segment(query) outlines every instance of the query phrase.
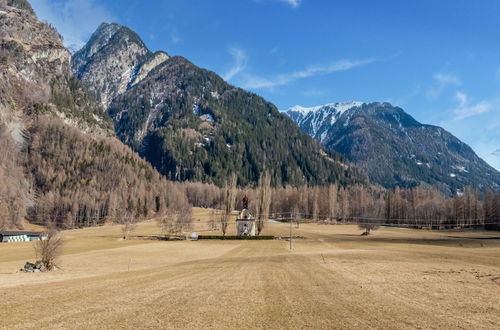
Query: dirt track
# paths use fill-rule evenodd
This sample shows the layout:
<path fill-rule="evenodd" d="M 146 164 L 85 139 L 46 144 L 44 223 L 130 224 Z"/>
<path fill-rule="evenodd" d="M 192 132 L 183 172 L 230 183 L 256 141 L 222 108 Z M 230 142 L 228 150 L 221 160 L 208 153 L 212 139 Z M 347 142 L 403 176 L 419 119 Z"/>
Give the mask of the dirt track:
<path fill-rule="evenodd" d="M 360 237 L 358 228 L 351 226 L 303 225 L 296 233 L 306 236 L 305 240 L 297 240 L 292 251 L 288 251 L 288 241 L 201 241 L 195 242 L 119 241 L 119 228 L 111 226 L 66 232 L 68 242 L 65 254 L 60 261 L 64 270 L 48 274 L 15 274 L 14 269 L 22 265 L 32 248 L 29 244 L 0 246 L 0 326 L 6 328 L 159 328 L 367 328 L 391 329 L 412 328 L 477 328 L 492 329 L 500 326 L 500 241 L 448 238 L 448 234 L 396 229 L 380 229 L 371 237 Z M 286 225 L 270 224 L 267 233 L 284 234 L 289 229 Z M 153 223 L 140 226 L 144 233 L 156 230 Z"/>

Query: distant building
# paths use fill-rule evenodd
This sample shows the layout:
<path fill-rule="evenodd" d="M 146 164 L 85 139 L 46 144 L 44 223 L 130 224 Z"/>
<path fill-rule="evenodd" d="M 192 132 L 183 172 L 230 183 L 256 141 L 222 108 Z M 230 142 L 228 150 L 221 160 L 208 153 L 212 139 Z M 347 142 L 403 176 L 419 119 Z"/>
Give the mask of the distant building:
<path fill-rule="evenodd" d="M 45 240 L 47 236 L 46 233 L 40 232 L 18 231 L 0 231 L 0 242 L 5 242 L 9 243 L 12 242 L 27 242 L 32 241 Z"/>
<path fill-rule="evenodd" d="M 255 236 L 256 234 L 256 229 L 255 218 L 250 214 L 246 208 L 240 212 L 240 213 L 237 219 L 236 218 L 237 235 L 240 236 Z"/>

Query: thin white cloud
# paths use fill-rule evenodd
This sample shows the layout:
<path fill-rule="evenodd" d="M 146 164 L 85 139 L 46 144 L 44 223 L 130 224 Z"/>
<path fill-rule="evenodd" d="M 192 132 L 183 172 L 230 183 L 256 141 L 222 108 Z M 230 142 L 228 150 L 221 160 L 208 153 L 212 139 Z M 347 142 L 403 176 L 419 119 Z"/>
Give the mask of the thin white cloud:
<path fill-rule="evenodd" d="M 461 79 L 455 75 L 442 73 L 437 73 L 433 75 L 434 85 L 428 90 L 427 95 L 429 99 L 434 99 L 438 97 L 445 91 L 447 87 L 452 86 L 461 86 L 462 84 Z"/>
<path fill-rule="evenodd" d="M 300 7 L 299 6 L 301 2 L 301 0 L 280 0 L 280 1 L 285 3 L 289 5 L 294 8 Z"/>
<path fill-rule="evenodd" d="M 234 64 L 232 68 L 231 68 L 224 74 L 223 75 L 223 79 L 227 81 L 231 80 L 233 78 L 243 71 L 244 69 L 245 71 L 248 61 L 248 56 L 244 50 L 236 47 L 229 49 L 229 52 L 232 56 L 234 60 Z"/>
<path fill-rule="evenodd" d="M 279 2 L 288 5 L 293 8 L 298 8 L 302 2 L 302 0 L 253 0 L 258 3 L 274 1 L 275 2 Z"/>
<path fill-rule="evenodd" d="M 30 0 L 31 4 L 40 20 L 46 21 L 54 26 L 63 37 L 65 46 L 74 51 L 81 48 L 101 22 L 106 22 L 113 21 L 114 17 L 111 13 L 100 1 L 94 0 L 62 0 L 58 1 L 48 0 Z"/>
<path fill-rule="evenodd" d="M 432 77 L 441 85 L 461 85 L 461 81 L 460 78 L 450 74 L 437 73 Z"/>
<path fill-rule="evenodd" d="M 487 101 L 482 101 L 474 104 L 470 104 L 467 94 L 460 92 L 455 93 L 455 98 L 458 102 L 458 107 L 452 111 L 455 116 L 455 120 L 462 120 L 474 116 L 489 112 L 493 109 L 493 104 Z"/>
<path fill-rule="evenodd" d="M 377 61 L 374 59 L 352 60 L 347 59 L 333 62 L 327 65 L 319 66 L 310 66 L 305 69 L 289 73 L 281 74 L 271 78 L 265 78 L 249 74 L 245 74 L 241 83 L 242 87 L 248 89 L 271 89 L 275 87 L 288 84 L 294 81 L 315 76 L 331 74 L 335 72 L 344 71 L 369 64 Z"/>
<path fill-rule="evenodd" d="M 183 41 L 182 37 L 181 37 L 176 28 L 172 28 L 170 32 L 170 38 L 172 43 L 174 44 L 178 44 L 178 43 Z"/>

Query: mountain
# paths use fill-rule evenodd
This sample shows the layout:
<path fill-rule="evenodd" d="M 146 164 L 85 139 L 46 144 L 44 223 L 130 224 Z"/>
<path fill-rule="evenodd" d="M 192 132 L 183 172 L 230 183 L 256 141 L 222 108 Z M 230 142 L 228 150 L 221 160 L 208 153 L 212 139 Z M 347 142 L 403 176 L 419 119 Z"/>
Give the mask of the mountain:
<path fill-rule="evenodd" d="M 151 52 L 136 33 L 126 27 L 112 23 L 102 23 L 91 37 L 87 44 L 72 56 L 72 68 L 77 78 L 82 81 L 104 107 L 108 107 L 112 99 L 119 95 L 146 77 L 153 68 L 167 60 L 169 56 L 164 52 Z"/>
<path fill-rule="evenodd" d="M 299 185 L 306 183 L 321 184 L 332 182 L 348 184 L 365 180 L 358 170 L 350 166 L 340 154 L 326 150 L 317 142 L 302 132 L 289 118 L 278 111 L 275 106 L 256 95 L 230 85 L 214 73 L 198 67 L 180 56 L 164 57 L 156 61 L 150 61 L 154 56 L 134 32 L 120 25 L 103 23 L 97 30 L 83 49 L 73 56 L 72 65 L 75 74 L 85 86 L 97 93 L 104 105 L 109 104 L 108 112 L 113 120 L 118 137 L 138 152 L 162 173 L 172 180 L 188 180 L 209 182 L 222 185 L 231 173 L 237 173 L 239 184 L 244 185 L 256 183 L 264 170 L 271 172 L 273 183 Z"/>
<path fill-rule="evenodd" d="M 348 102 L 328 104 L 323 106 L 308 108 L 296 106 L 285 111 L 304 131 L 322 143 L 325 147 L 343 154 L 352 162 L 364 171 L 372 181 L 388 188 L 396 186 L 412 187 L 421 184 L 436 187 L 449 193 L 461 190 L 467 185 L 480 189 L 491 188 L 498 191 L 500 187 L 500 173 L 478 157 L 470 147 L 442 128 L 430 125 L 421 124 L 400 108 L 387 103 L 370 103 Z"/>
<path fill-rule="evenodd" d="M 71 54 L 62 44 L 62 38 L 54 28 L 38 20 L 28 2 L 24 0 L 0 0 L 0 151 L 0 228 L 21 228 L 25 217 L 34 222 L 62 227 L 70 227 L 101 223 L 107 218 L 122 218 L 128 214 L 139 217 L 154 213 L 166 206 L 172 188 L 156 170 L 115 137 L 112 120 L 73 74 L 70 66 Z"/>

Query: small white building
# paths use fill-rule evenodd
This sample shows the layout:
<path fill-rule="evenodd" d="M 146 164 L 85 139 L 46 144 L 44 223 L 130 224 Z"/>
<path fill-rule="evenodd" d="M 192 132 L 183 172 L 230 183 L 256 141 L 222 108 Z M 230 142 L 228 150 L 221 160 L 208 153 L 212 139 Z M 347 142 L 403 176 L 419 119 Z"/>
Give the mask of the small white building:
<path fill-rule="evenodd" d="M 47 237 L 46 233 L 40 232 L 18 231 L 0 231 L 0 242 L 4 242 L 8 243 L 15 242 L 27 242 L 32 241 L 45 240 Z"/>
<path fill-rule="evenodd" d="M 238 236 L 255 236 L 256 234 L 256 221 L 254 217 L 249 213 L 247 209 L 243 209 L 236 220 L 236 231 Z"/>

